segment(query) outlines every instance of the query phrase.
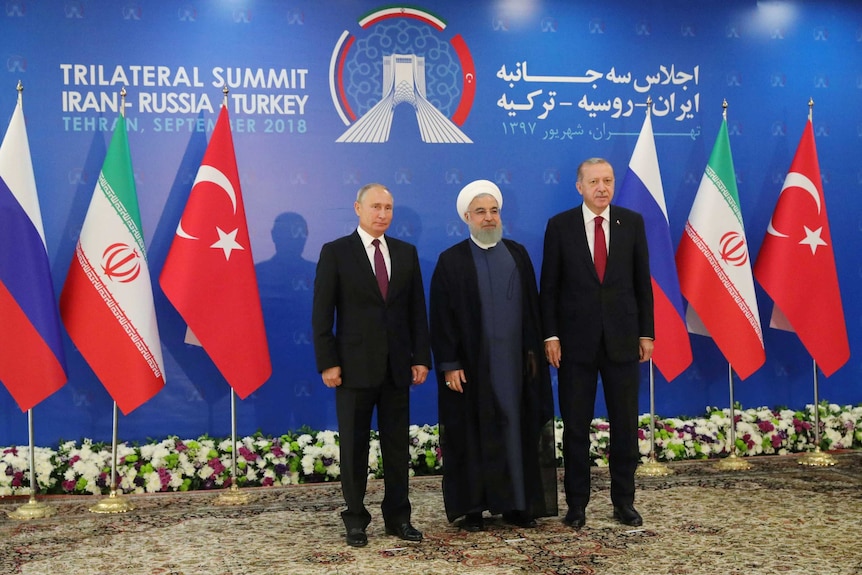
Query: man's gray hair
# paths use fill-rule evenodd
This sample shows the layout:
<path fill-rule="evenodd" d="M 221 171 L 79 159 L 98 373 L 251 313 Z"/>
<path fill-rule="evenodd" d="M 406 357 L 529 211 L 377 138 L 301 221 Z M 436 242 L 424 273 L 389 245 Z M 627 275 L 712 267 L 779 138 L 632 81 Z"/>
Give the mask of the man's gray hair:
<path fill-rule="evenodd" d="M 378 183 L 368 183 L 360 188 L 357 193 L 356 202 L 360 203 L 368 191 L 373 188 L 381 188 L 388 193 L 392 195 L 390 191 L 387 187 L 382 184 Z"/>

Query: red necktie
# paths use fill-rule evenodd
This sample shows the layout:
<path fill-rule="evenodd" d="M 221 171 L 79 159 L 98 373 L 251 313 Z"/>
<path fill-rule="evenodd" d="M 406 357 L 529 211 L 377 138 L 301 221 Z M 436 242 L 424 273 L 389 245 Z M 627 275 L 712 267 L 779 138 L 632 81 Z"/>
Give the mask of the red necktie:
<path fill-rule="evenodd" d="M 594 219 L 595 225 L 594 252 L 594 262 L 599 280 L 603 281 L 607 260 L 607 246 L 604 231 L 602 225 L 603 219 L 600 215 Z"/>
<path fill-rule="evenodd" d="M 389 280 L 384 257 L 380 248 L 380 240 L 375 238 L 372 242 L 375 248 L 374 259 L 375 274 L 379 288 L 384 300 L 386 299 L 388 290 Z"/>

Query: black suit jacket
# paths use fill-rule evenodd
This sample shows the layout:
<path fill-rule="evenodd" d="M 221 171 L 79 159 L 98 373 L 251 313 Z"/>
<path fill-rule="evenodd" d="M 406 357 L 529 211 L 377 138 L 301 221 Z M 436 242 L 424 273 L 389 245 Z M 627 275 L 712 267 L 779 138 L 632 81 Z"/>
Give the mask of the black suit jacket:
<path fill-rule="evenodd" d="M 431 366 L 431 358 L 425 300 L 417 252 L 413 245 L 385 236 L 391 259 L 390 282 L 386 302 L 382 296 L 358 231 L 324 245 L 321 250 L 315 278 L 312 323 L 317 369 L 321 372 L 331 367 L 342 366 L 342 386 L 354 388 L 367 388 L 379 385 L 385 380 L 387 369 L 391 369 L 392 377 L 396 386 L 409 386 L 412 381 L 411 365 Z"/>
<path fill-rule="evenodd" d="M 588 245 L 582 209 L 588 209 L 583 205 L 559 214 L 549 220 L 545 235 L 540 296 L 545 337 L 559 336 L 565 358 L 583 362 L 595 360 L 603 335 L 608 356 L 613 361 L 621 362 L 639 360 L 639 337 L 654 337 L 653 302 L 647 243 L 642 216 L 634 211 L 611 205 L 609 221 L 611 229 L 607 264 L 604 281 L 599 281 Z"/>

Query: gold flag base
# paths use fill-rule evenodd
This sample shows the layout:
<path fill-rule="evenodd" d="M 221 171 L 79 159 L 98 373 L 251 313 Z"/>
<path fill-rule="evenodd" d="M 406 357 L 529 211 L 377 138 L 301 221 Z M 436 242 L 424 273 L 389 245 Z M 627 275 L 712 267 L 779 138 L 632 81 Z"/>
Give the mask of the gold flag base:
<path fill-rule="evenodd" d="M 813 452 L 808 452 L 799 457 L 798 464 L 808 466 L 826 467 L 835 465 L 836 461 L 831 454 L 822 452 L 818 446 Z"/>
<path fill-rule="evenodd" d="M 672 475 L 674 472 L 666 465 L 655 460 L 654 456 L 651 456 L 647 462 L 637 467 L 636 472 L 636 476 L 651 477 L 658 477 Z"/>
<path fill-rule="evenodd" d="M 107 498 L 105 498 L 89 508 L 89 511 L 95 513 L 124 513 L 132 510 L 136 507 L 122 496 L 118 496 L 115 490 L 112 490 Z"/>
<path fill-rule="evenodd" d="M 725 471 L 742 471 L 751 469 L 751 465 L 746 461 L 739 457 L 734 453 L 725 458 L 718 461 L 715 465 L 717 469 Z"/>
<path fill-rule="evenodd" d="M 30 500 L 25 504 L 7 514 L 10 519 L 21 520 L 26 520 L 49 517 L 56 514 L 55 508 L 46 504 L 39 502 L 31 495 Z"/>
<path fill-rule="evenodd" d="M 237 484 L 232 484 L 228 491 L 221 494 L 213 501 L 215 505 L 225 506 L 244 505 L 250 502 L 253 499 L 246 493 L 241 493 L 236 485 Z"/>

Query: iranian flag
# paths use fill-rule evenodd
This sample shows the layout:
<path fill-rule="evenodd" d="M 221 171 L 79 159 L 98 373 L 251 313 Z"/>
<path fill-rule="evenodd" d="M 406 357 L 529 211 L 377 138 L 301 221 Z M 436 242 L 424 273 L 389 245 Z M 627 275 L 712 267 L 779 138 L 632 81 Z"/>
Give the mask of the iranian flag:
<path fill-rule="evenodd" d="M 128 414 L 154 396 L 164 385 L 164 369 L 152 291 L 125 122 L 122 115 L 116 123 L 110 145 L 91 200 L 60 299 L 60 313 L 71 339 L 124 414 Z"/>
<path fill-rule="evenodd" d="M 740 205 L 727 128 L 726 118 L 722 124 L 690 212 L 676 256 L 682 294 L 689 303 L 686 318 L 690 332 L 711 336 L 733 369 L 744 380 L 764 364 L 765 356 L 763 337 L 756 300 L 748 248 Z"/>

